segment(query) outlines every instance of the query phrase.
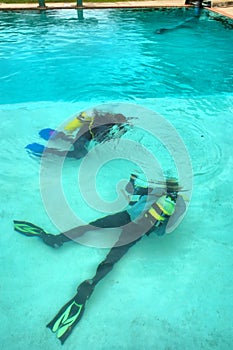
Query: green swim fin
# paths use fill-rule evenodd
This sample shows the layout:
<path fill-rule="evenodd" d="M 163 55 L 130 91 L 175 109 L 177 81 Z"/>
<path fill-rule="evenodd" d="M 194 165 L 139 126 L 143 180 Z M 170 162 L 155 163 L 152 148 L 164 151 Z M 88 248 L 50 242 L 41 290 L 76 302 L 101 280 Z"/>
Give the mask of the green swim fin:
<path fill-rule="evenodd" d="M 69 302 L 65 304 L 51 322 L 47 324 L 47 327 L 51 329 L 52 332 L 56 333 L 57 338 L 61 341 L 62 345 L 63 344 L 72 331 L 75 326 L 80 320 L 84 312 L 85 308 L 85 304 L 94 290 L 94 286 L 90 284 L 90 281 L 83 281 L 77 289 L 77 293 Z"/>
<path fill-rule="evenodd" d="M 38 237 L 42 239 L 44 243 L 54 248 L 56 248 L 62 246 L 64 242 L 71 240 L 62 234 L 57 235 L 51 234 L 47 232 L 38 226 L 35 225 L 29 222 L 24 221 L 20 221 L 14 220 L 14 230 L 24 235 L 31 237 Z"/>
<path fill-rule="evenodd" d="M 14 220 L 14 230 L 18 232 L 27 236 L 38 236 L 42 238 L 45 234 L 47 234 L 43 229 L 29 222 L 24 221 L 20 221 Z"/>

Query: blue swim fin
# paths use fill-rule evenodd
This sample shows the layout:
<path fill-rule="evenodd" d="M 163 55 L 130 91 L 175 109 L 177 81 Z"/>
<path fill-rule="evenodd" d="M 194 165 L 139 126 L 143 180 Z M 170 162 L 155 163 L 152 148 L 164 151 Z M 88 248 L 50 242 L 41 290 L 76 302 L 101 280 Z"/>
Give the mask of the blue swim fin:
<path fill-rule="evenodd" d="M 46 128 L 39 131 L 39 136 L 45 140 L 47 141 L 51 138 L 52 138 L 57 134 L 56 130 L 50 128 Z"/>
<path fill-rule="evenodd" d="M 28 144 L 25 148 L 28 152 L 29 153 L 35 156 L 40 157 L 41 157 L 45 149 L 45 146 L 38 143 L 31 143 L 33 144 Z"/>

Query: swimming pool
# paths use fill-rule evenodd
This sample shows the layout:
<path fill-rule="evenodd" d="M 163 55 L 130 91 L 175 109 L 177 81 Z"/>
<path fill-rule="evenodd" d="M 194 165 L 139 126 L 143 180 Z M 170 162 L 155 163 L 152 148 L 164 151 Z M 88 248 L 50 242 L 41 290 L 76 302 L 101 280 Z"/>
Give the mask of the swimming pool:
<path fill-rule="evenodd" d="M 2 219 L 1 252 L 3 306 L 1 334 L 4 349 L 53 349 L 60 346 L 44 326 L 63 304 L 72 297 L 79 282 L 93 275 L 96 265 L 106 256 L 106 250 L 72 245 L 53 250 L 36 240 L 22 237 L 13 232 L 12 219 L 32 221 L 52 232 L 56 231 L 42 204 L 39 181 L 39 161 L 28 157 L 24 148 L 29 142 L 39 140 L 37 131 L 45 127 L 56 127 L 76 112 L 103 103 L 127 102 L 148 108 L 160 114 L 175 127 L 184 141 L 192 160 L 194 179 L 193 195 L 188 214 L 174 234 L 160 239 L 154 235 L 142 240 L 98 287 L 89 302 L 83 319 L 66 344 L 68 349 L 84 348 L 89 349 L 184 349 L 231 349 L 233 344 L 231 315 L 232 299 L 232 158 L 231 154 L 233 126 L 231 120 L 233 108 L 232 86 L 233 80 L 232 30 L 212 18 L 204 11 L 199 21 L 191 21 L 184 26 L 159 35 L 154 33 L 157 28 L 170 27 L 193 14 L 192 10 L 173 9 L 165 11 L 149 10 L 85 10 L 82 19 L 76 10 L 36 12 L 0 12 L 0 52 L 1 82 L 0 87 L 1 145 Z M 72 188 L 66 188 L 68 200 L 74 208 L 83 211 L 87 220 L 95 219 L 96 212 L 85 207 L 78 193 L 74 196 Z M 113 186 L 116 178 L 109 179 L 109 175 L 117 167 L 110 164 L 107 173 L 100 173 L 98 184 L 107 191 L 100 194 L 106 196 Z M 74 182 L 80 164 L 72 161 L 67 165 L 64 176 L 74 169 L 71 175 Z M 123 161 L 119 170 L 128 166 Z M 145 139 L 145 145 L 149 147 L 150 143 Z"/>
<path fill-rule="evenodd" d="M 175 31 L 168 32 L 164 35 L 155 35 L 154 31 L 159 28 L 171 26 L 192 15 L 192 10 L 179 10 L 166 12 L 147 10 L 136 11 L 130 10 L 110 10 L 96 11 L 88 10 L 84 12 L 84 20 L 78 20 L 77 11 L 52 11 L 37 13 L 26 12 L 6 13 L 1 13 L 1 33 L 2 37 L 1 46 L 2 81 L 1 86 L 1 103 L 15 103 L 45 101 L 70 101 L 74 102 L 87 101 L 101 102 L 115 99 L 122 100 L 129 100 L 165 97 L 187 97 L 231 92 L 232 80 L 232 72 L 230 64 L 232 57 L 231 43 L 232 31 L 204 14 L 200 21 L 192 21 Z M 24 81 L 24 90 L 20 89 Z M 46 85 L 43 83 L 46 75 Z M 10 96 L 7 89 L 11 91 Z"/>

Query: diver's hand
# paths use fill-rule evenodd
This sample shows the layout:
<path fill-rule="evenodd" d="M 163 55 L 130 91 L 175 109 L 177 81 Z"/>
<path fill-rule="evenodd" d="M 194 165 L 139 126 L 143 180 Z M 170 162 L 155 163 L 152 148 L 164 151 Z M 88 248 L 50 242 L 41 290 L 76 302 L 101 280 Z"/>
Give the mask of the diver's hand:
<path fill-rule="evenodd" d="M 131 173 L 130 178 L 130 179 L 135 180 L 138 178 L 138 175 L 134 173 Z"/>
<path fill-rule="evenodd" d="M 88 279 L 90 280 L 86 280 L 79 285 L 77 289 L 77 294 L 76 299 L 75 301 L 79 303 L 85 303 L 88 298 L 89 300 L 89 298 L 94 290 L 95 285 L 94 284 L 92 279 Z"/>

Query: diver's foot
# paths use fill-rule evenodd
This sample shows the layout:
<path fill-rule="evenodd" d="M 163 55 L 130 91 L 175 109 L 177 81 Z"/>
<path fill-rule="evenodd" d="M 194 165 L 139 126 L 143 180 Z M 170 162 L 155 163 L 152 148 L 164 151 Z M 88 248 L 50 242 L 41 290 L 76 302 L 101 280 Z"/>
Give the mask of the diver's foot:
<path fill-rule="evenodd" d="M 44 233 L 45 234 L 41 234 L 41 237 L 44 243 L 54 248 L 58 248 L 63 245 L 64 242 L 62 240 L 61 235 L 56 235 Z"/>
<path fill-rule="evenodd" d="M 85 302 L 91 295 L 93 291 L 95 286 L 92 283 L 94 282 L 90 279 L 88 280 L 86 280 L 79 285 L 77 289 L 77 297 L 79 302 Z"/>

